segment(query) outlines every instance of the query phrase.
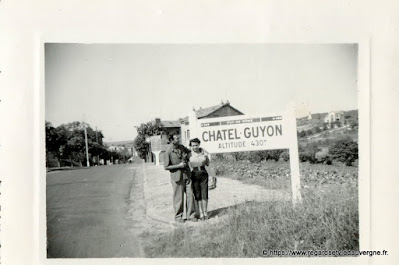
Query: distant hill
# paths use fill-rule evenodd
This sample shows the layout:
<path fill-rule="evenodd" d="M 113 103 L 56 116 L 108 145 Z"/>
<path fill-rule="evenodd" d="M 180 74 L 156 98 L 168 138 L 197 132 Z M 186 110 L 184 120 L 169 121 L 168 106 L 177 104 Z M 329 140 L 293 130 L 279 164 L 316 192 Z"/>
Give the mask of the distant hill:
<path fill-rule="evenodd" d="M 315 113 L 310 115 L 312 115 L 312 119 L 308 120 L 307 117 L 302 117 L 297 119 L 297 130 L 300 131 L 307 130 L 311 129 L 316 126 L 323 126 L 325 117 L 328 113 L 329 112 L 326 112 L 322 113 Z M 358 110 L 350 110 L 348 111 L 344 111 L 345 115 L 344 113 L 346 119 L 357 119 L 358 117 Z"/>
<path fill-rule="evenodd" d="M 312 114 L 312 119 L 324 119 L 324 118 L 328 113 L 326 112 L 324 113 L 318 113 Z"/>
<path fill-rule="evenodd" d="M 119 146 L 132 147 L 134 143 L 134 141 L 132 140 L 129 140 L 125 141 L 121 141 L 105 142 L 106 147 L 107 146 Z"/>
<path fill-rule="evenodd" d="M 329 113 L 327 112 L 323 112 L 325 113 L 315 113 L 311 114 L 312 119 L 308 120 L 308 119 L 307 115 L 306 117 L 297 118 L 297 122 L 307 123 L 311 123 L 318 120 L 323 121 L 324 117 Z M 350 110 L 348 111 L 344 111 L 346 119 L 347 118 L 357 118 L 358 116 L 358 110 Z"/>
<path fill-rule="evenodd" d="M 345 116 L 347 119 L 347 116 L 351 118 L 357 118 L 358 116 L 358 110 L 351 110 L 349 111 L 345 111 Z"/>

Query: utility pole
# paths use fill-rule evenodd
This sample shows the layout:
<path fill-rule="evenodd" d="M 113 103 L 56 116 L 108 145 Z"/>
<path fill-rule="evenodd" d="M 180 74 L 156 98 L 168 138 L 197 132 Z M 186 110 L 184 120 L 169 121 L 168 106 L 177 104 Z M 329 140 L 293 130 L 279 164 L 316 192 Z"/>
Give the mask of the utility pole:
<path fill-rule="evenodd" d="M 98 136 L 97 125 L 96 128 L 96 142 L 98 145 Z M 99 155 L 97 155 L 97 160 L 96 158 L 97 162 L 97 167 L 99 164 Z"/>
<path fill-rule="evenodd" d="M 88 148 L 88 144 L 87 133 L 86 126 L 84 123 L 84 130 L 85 138 L 86 154 L 87 163 L 87 167 L 90 167 L 89 160 Z"/>

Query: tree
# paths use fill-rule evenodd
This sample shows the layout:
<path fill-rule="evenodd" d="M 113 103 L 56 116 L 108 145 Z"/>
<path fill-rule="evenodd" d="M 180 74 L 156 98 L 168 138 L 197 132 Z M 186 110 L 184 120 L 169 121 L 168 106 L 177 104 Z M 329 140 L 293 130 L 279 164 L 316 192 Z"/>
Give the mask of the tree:
<path fill-rule="evenodd" d="M 103 158 L 108 155 L 108 151 L 102 143 L 102 138 L 104 137 L 101 131 L 96 131 L 91 128 L 89 124 L 76 121 L 67 124 L 63 124 L 55 128 L 48 122 L 46 122 L 46 150 L 47 154 L 51 153 L 56 155 L 59 167 L 63 159 L 69 161 L 70 165 L 73 165 L 73 161 L 77 161 L 81 164 L 86 161 L 86 152 L 85 143 L 84 126 L 86 127 L 89 153 L 94 156 L 99 156 Z"/>
<path fill-rule="evenodd" d="M 162 125 L 150 122 L 146 122 L 148 123 L 143 123 L 138 127 L 136 127 L 138 135 L 136 137 L 134 141 L 134 146 L 139 155 L 142 159 L 145 159 L 147 154 L 149 151 L 149 145 L 146 141 L 146 138 L 155 135 L 159 135 L 163 132 L 162 127 Z"/>
<path fill-rule="evenodd" d="M 82 163 L 85 159 L 85 140 L 84 131 L 82 127 L 80 122 L 75 122 L 68 124 L 65 126 L 68 132 L 67 137 L 67 153 L 75 160 L 79 161 L 79 163 Z"/>
<path fill-rule="evenodd" d="M 106 152 L 106 148 L 100 144 L 96 142 L 92 142 L 89 146 L 89 153 L 93 156 L 102 156 L 104 152 L 104 149 Z"/>
<path fill-rule="evenodd" d="M 60 162 L 62 154 L 63 149 L 62 147 L 66 144 L 67 138 L 66 140 L 66 135 L 64 131 L 58 128 L 53 127 L 51 123 L 46 121 L 45 123 L 46 141 L 46 156 L 47 158 L 54 157 L 57 161 L 55 162 L 57 166 L 60 166 Z M 48 159 L 46 163 L 51 163 Z"/>
<path fill-rule="evenodd" d="M 316 162 L 316 158 L 315 156 L 319 149 L 317 145 L 317 144 L 312 142 L 306 145 L 299 145 L 298 148 L 299 154 L 299 158 L 301 162 L 309 161 L 310 163 L 314 163 Z"/>
<path fill-rule="evenodd" d="M 316 126 L 316 128 L 315 126 L 313 130 L 314 134 L 320 133 L 322 131 L 319 126 Z"/>
<path fill-rule="evenodd" d="M 337 161 L 344 162 L 347 166 L 351 166 L 354 161 L 358 159 L 358 144 L 349 137 L 347 138 L 341 139 L 336 142 L 330 149 L 330 153 L 334 159 L 339 160 Z"/>

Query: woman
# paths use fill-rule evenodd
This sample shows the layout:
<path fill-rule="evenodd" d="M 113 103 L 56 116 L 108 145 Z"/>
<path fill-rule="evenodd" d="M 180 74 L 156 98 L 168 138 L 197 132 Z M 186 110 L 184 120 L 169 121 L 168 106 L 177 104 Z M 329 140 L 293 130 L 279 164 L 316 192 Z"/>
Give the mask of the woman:
<path fill-rule="evenodd" d="M 207 213 L 208 197 L 208 174 L 206 170 L 205 166 L 209 166 L 209 160 L 208 153 L 204 149 L 200 148 L 200 140 L 197 138 L 190 140 L 189 146 L 192 150 L 189 160 L 189 164 L 191 171 L 191 178 L 193 191 L 195 199 L 198 204 L 199 209 L 200 213 L 200 220 L 205 220 L 209 218 Z"/>

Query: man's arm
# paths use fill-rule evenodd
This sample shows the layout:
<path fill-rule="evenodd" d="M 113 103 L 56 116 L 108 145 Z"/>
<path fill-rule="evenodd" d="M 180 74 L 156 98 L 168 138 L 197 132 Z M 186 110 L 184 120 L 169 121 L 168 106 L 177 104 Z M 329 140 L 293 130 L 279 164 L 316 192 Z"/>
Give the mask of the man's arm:
<path fill-rule="evenodd" d="M 165 170 L 171 170 L 185 168 L 185 164 L 186 165 L 184 162 L 179 163 L 181 164 L 174 165 L 164 166 Z"/>
<path fill-rule="evenodd" d="M 181 163 L 177 165 L 170 165 L 170 154 L 169 152 L 165 152 L 164 157 L 164 169 L 166 170 L 170 170 L 168 171 L 176 169 L 184 168 L 183 163 Z"/>
<path fill-rule="evenodd" d="M 186 147 L 184 146 L 183 145 L 184 151 L 185 152 L 190 155 L 191 155 L 191 153 L 192 151 Z"/>
<path fill-rule="evenodd" d="M 206 159 L 206 166 L 209 166 L 210 162 L 209 153 L 204 149 L 202 149 L 202 151 Z"/>

